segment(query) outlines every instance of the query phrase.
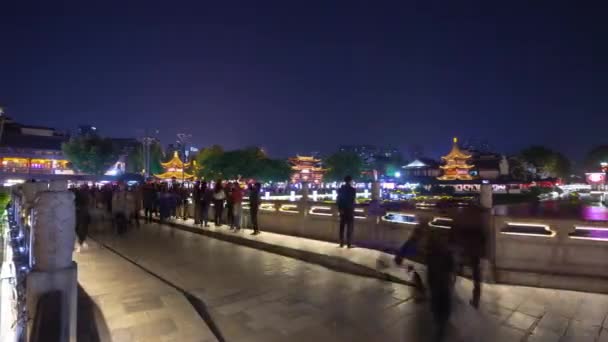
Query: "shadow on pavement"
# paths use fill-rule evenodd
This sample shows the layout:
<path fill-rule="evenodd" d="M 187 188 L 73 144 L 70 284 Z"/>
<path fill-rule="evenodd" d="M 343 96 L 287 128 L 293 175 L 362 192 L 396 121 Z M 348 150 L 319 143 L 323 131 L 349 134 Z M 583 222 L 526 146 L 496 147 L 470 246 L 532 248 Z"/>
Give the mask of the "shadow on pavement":
<path fill-rule="evenodd" d="M 78 302 L 77 333 L 77 341 L 82 342 L 94 342 L 111 341 L 111 335 L 102 312 L 96 304 L 81 286 L 78 284 Z"/>

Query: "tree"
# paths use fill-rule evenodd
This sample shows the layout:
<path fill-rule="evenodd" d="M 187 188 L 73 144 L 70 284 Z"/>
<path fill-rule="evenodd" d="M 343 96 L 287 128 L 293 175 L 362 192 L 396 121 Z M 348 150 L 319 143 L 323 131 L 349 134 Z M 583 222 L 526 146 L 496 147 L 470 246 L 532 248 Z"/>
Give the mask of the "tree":
<path fill-rule="evenodd" d="M 532 146 L 521 151 L 520 157 L 523 162 L 529 164 L 529 169 L 534 173 L 541 178 L 554 177 L 560 177 L 564 178 L 569 176 L 571 169 L 570 161 L 562 154 L 542 146 Z"/>
<path fill-rule="evenodd" d="M 89 174 L 102 175 L 116 162 L 119 156 L 119 151 L 110 139 L 103 138 L 96 136 L 79 136 L 73 137 L 68 141 L 62 144 L 62 150 L 64 154 L 76 170 Z"/>
<path fill-rule="evenodd" d="M 196 160 L 199 166 L 198 175 L 207 179 L 235 179 L 239 177 L 256 179 L 263 182 L 272 181 L 282 181 L 287 180 L 290 176 L 292 171 L 287 162 L 280 160 L 275 160 L 268 158 L 262 150 L 256 147 L 228 151 L 224 151 L 221 147 L 216 145 L 209 148 L 204 149 L 197 155 Z"/>
<path fill-rule="evenodd" d="M 293 172 L 292 168 L 287 161 L 283 160 L 275 159 L 269 159 L 267 158 L 262 160 L 261 166 L 257 173 L 255 178 L 262 182 L 267 182 L 271 181 L 276 182 L 289 180 Z"/>
<path fill-rule="evenodd" d="M 130 173 L 140 173 L 145 168 L 144 161 L 144 145 L 140 143 L 128 154 L 127 158 L 126 167 L 126 171 Z M 150 145 L 150 174 L 158 174 L 164 172 L 161 162 L 163 158 L 163 153 L 161 144 L 155 142 Z"/>
<path fill-rule="evenodd" d="M 598 172 L 601 168 L 601 163 L 608 163 L 608 145 L 600 145 L 591 149 L 588 153 L 585 159 L 585 163 L 584 163 L 586 171 L 591 172 Z"/>
<path fill-rule="evenodd" d="M 329 181 L 341 181 L 345 176 L 349 175 L 356 179 L 356 178 L 360 177 L 363 163 L 359 155 L 351 152 L 337 152 L 330 156 L 325 161 L 325 165 L 328 170 L 324 177 Z"/>
<path fill-rule="evenodd" d="M 214 145 L 207 148 L 202 149 L 197 155 L 195 159 L 198 167 L 197 172 L 197 176 L 203 179 L 211 180 L 219 178 L 223 176 L 221 172 L 221 164 L 224 151 L 222 147 L 218 145 Z"/>

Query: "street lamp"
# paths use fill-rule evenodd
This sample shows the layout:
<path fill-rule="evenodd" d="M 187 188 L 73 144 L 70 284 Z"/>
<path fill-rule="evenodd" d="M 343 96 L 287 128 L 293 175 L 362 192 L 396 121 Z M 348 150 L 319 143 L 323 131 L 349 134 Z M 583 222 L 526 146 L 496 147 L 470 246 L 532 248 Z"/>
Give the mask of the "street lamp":
<path fill-rule="evenodd" d="M 192 138 L 191 134 L 182 133 L 178 133 L 177 136 L 178 137 L 178 141 L 182 146 L 182 151 L 185 158 L 185 163 L 189 162 L 188 161 L 188 157 L 186 154 L 186 145 L 188 141 Z M 183 166 L 182 167 L 182 184 L 184 184 L 185 178 L 185 165 Z"/>

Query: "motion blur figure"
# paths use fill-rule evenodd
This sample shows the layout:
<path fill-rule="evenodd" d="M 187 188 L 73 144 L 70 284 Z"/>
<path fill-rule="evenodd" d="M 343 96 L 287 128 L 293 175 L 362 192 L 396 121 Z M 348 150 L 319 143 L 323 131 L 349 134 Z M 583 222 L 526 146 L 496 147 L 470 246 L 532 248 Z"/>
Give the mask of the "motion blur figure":
<path fill-rule="evenodd" d="M 441 341 L 445 336 L 452 307 L 452 299 L 454 263 L 453 257 L 446 243 L 444 243 L 438 235 L 433 233 L 429 236 L 427 248 L 427 280 L 430 293 L 430 307 L 436 326 L 436 341 Z"/>

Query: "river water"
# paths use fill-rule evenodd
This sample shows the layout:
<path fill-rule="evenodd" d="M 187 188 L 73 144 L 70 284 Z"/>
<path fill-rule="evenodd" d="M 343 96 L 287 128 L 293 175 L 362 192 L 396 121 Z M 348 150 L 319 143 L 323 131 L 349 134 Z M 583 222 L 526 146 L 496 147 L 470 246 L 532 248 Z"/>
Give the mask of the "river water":
<path fill-rule="evenodd" d="M 587 203 L 583 202 L 557 201 L 545 201 L 543 202 L 518 204 L 512 205 L 498 205 L 494 207 L 496 215 L 529 217 L 546 218 L 554 218 L 573 219 L 591 221 L 608 221 L 608 208 L 600 204 Z"/>

